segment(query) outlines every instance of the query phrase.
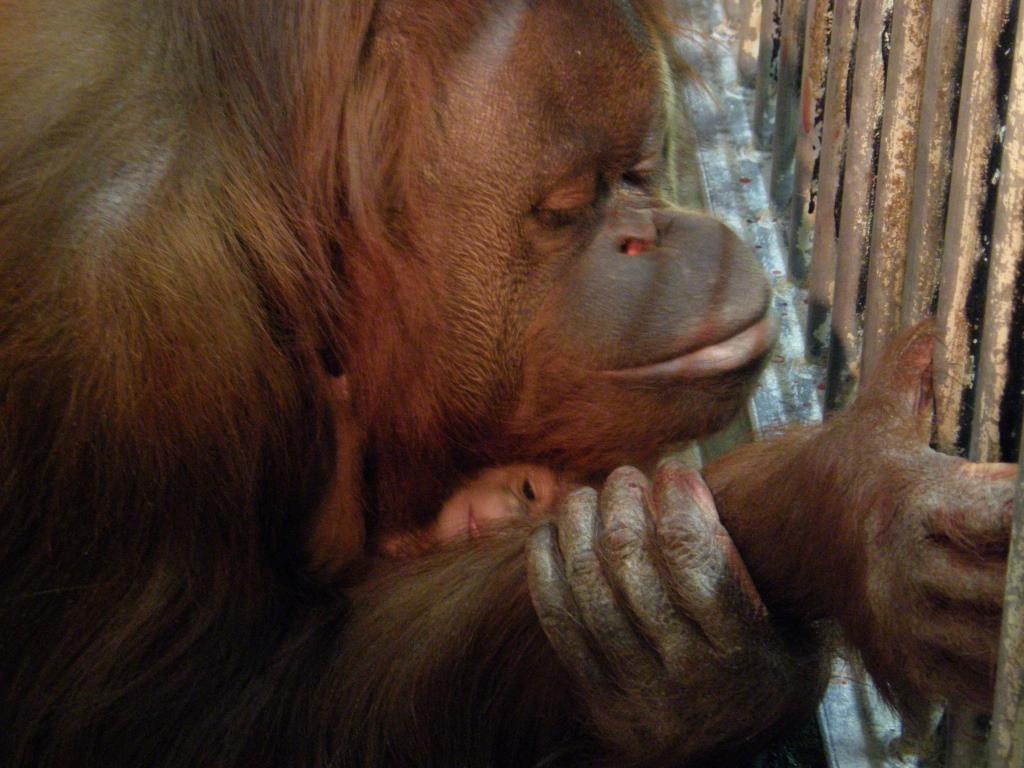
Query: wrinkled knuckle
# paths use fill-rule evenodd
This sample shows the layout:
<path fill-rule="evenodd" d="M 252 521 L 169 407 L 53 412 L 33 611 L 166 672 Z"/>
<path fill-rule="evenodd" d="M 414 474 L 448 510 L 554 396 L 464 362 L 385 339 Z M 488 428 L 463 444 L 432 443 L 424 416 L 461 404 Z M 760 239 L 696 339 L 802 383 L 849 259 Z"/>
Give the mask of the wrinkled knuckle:
<path fill-rule="evenodd" d="M 583 516 L 592 516 L 598 507 L 598 495 L 595 489 L 586 486 L 582 486 L 573 489 L 566 494 L 559 504 L 559 512 L 568 517 L 579 518 Z"/>
<path fill-rule="evenodd" d="M 602 555 L 609 559 L 616 560 L 631 559 L 643 550 L 643 539 L 642 534 L 623 522 L 615 521 L 602 531 L 599 541 L 600 550 Z"/>
<path fill-rule="evenodd" d="M 663 516 L 657 523 L 656 530 L 661 545 L 667 550 L 677 554 L 681 554 L 691 550 L 697 551 L 712 545 L 710 538 L 698 519 L 691 513 L 687 511 L 682 511 Z"/>
<path fill-rule="evenodd" d="M 566 564 L 566 573 L 569 580 L 577 584 L 591 584 L 603 578 L 602 566 L 592 550 L 588 549 L 571 554 L 568 558 Z"/>
<path fill-rule="evenodd" d="M 723 582 L 722 574 L 703 556 L 697 555 L 685 560 L 677 561 L 671 575 L 671 583 L 685 605 L 691 608 L 685 612 L 699 624 L 703 624 L 708 620 L 707 616 L 701 617 L 702 612 L 719 610 L 723 602 L 722 586 Z"/>
<path fill-rule="evenodd" d="M 645 475 L 639 470 L 630 466 L 622 466 L 612 471 L 608 476 L 605 483 L 605 488 L 618 488 L 641 487 L 645 486 L 647 482 Z"/>

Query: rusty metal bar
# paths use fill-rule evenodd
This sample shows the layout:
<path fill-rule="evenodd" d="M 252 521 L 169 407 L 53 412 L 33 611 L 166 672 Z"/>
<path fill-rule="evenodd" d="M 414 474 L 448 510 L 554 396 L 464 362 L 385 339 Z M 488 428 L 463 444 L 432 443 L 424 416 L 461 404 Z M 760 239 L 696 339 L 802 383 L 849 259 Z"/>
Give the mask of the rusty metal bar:
<path fill-rule="evenodd" d="M 752 124 L 758 147 L 768 147 L 772 127 L 773 107 L 776 95 L 778 76 L 778 56 L 780 45 L 782 0 L 762 0 L 762 9 L 760 23 L 758 59 Z"/>
<path fill-rule="evenodd" d="M 862 376 L 869 376 L 889 339 L 898 331 L 909 221 L 911 182 L 914 171 L 931 0 L 899 0 L 893 6 L 890 54 L 887 69 L 870 245 L 866 300 L 863 323 L 863 349 Z"/>
<path fill-rule="evenodd" d="M 809 299 L 807 329 L 807 347 L 809 358 L 818 361 L 823 360 L 829 346 L 829 318 L 833 300 L 839 215 L 846 152 L 848 116 L 847 112 L 848 80 L 856 38 L 856 21 L 860 4 L 854 0 L 839 0 L 835 5 L 829 45 L 817 205 L 815 210 L 814 249 L 809 276 Z"/>
<path fill-rule="evenodd" d="M 1024 357 L 1024 15 L 1018 7 L 1002 151 L 998 196 L 996 206 L 984 332 L 981 347 L 977 395 L 978 408 L 972 432 L 971 452 L 981 458 L 997 457 L 1006 460 L 1021 459 L 1024 430 L 1020 422 Z M 1004 605 L 1001 643 L 989 751 L 989 768 L 1015 768 L 1024 764 L 1024 471 L 1019 469 Z M 1015 412 L 1014 425 L 1018 427 L 1016 438 L 999 424 L 1008 421 Z M 1010 443 L 1018 450 L 1016 458 L 1009 454 Z"/>
<path fill-rule="evenodd" d="M 786 0 L 782 6 L 778 63 L 778 76 L 772 148 L 772 161 L 769 188 L 770 198 L 775 210 L 781 213 L 790 205 L 793 193 L 793 173 L 800 99 L 802 62 L 807 0 Z"/>
<path fill-rule="evenodd" d="M 970 401 L 975 371 L 975 350 L 983 306 L 988 253 L 990 244 L 985 222 L 998 177 L 997 136 L 1000 129 L 1000 71 L 997 50 L 1006 34 L 1012 0 L 974 0 L 971 6 L 955 145 L 937 311 L 942 344 L 938 345 L 935 364 L 937 419 L 937 443 L 944 451 L 955 452 L 965 447 Z"/>
<path fill-rule="evenodd" d="M 985 305 L 984 328 L 980 348 L 975 396 L 976 405 L 970 443 L 970 456 L 982 461 L 1009 460 L 1020 439 L 1009 430 L 1018 426 L 1016 417 L 1009 425 L 1006 416 L 1021 412 L 1021 336 L 1024 332 L 1024 318 L 1021 311 L 1024 259 L 1024 45 L 1024 14 L 1019 12 L 1006 112 L 1002 122 L 1005 127 L 1002 146 Z M 1011 371 L 1011 345 L 1014 340 L 1016 348 L 1014 387 L 1008 387 Z"/>
<path fill-rule="evenodd" d="M 831 322 L 832 340 L 827 367 L 826 408 L 835 409 L 847 403 L 855 392 L 860 373 L 862 328 L 861 319 L 868 268 L 868 247 L 873 212 L 874 184 L 877 163 L 890 25 L 892 20 L 892 0 L 863 0 L 859 15 L 851 102 L 857 106 L 850 116 L 845 169 L 842 187 L 842 205 L 837 250 L 837 263 Z"/>
<path fill-rule="evenodd" d="M 825 106 L 825 79 L 834 0 L 808 0 L 807 6 L 796 146 L 791 218 L 788 240 L 788 262 L 791 279 L 801 283 L 807 278 L 818 193 L 818 174 Z"/>
<path fill-rule="evenodd" d="M 901 303 L 901 327 L 906 328 L 934 314 L 946 214 L 953 146 L 953 130 L 960 98 L 960 82 L 966 24 L 962 23 L 971 0 L 934 0 L 928 31 L 928 47 L 920 112 L 920 127 L 914 173 L 905 273 Z"/>

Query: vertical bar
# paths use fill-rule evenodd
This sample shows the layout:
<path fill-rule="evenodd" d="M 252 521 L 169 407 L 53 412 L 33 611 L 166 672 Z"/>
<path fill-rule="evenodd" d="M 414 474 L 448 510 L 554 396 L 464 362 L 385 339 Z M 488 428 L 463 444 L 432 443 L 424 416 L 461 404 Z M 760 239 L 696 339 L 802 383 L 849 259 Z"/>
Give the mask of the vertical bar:
<path fill-rule="evenodd" d="M 815 210 L 814 247 L 809 276 L 809 300 L 807 330 L 807 346 L 809 358 L 816 361 L 822 360 L 829 346 L 828 323 L 833 300 L 839 213 L 846 154 L 848 117 L 847 103 L 850 72 L 856 38 L 856 19 L 859 12 L 859 0 L 838 0 L 835 4 L 828 58 L 817 205 Z"/>
<path fill-rule="evenodd" d="M 928 27 L 931 7 L 931 0 L 896 0 L 892 18 L 891 50 L 887 69 L 878 166 L 871 235 L 865 312 L 862 374 L 869 376 L 887 341 L 898 331 L 909 221 L 911 184 L 915 161 Z"/>
<path fill-rule="evenodd" d="M 760 21 L 762 13 L 762 0 L 744 0 L 742 18 L 736 23 L 739 30 L 739 45 L 737 65 L 741 79 L 747 85 L 754 83 L 756 79 L 759 42 Z"/>
<path fill-rule="evenodd" d="M 1005 124 L 987 300 L 977 389 L 978 413 L 973 428 L 970 450 L 980 456 L 998 455 L 1009 460 L 1007 444 L 1011 439 L 1001 430 L 997 411 L 1015 413 L 1020 424 L 1022 347 L 1024 340 L 1024 169 L 1024 15 L 1018 7 Z M 989 768 L 1013 768 L 1024 764 L 1024 583 L 1024 469 L 1019 469 L 1004 605 L 1002 631 L 989 752 Z M 1017 364 L 1015 386 L 1008 388 L 1011 360 Z M 1020 441 L 1024 439 L 1024 426 L 1017 434 L 1018 462 L 1024 453 Z M 1011 333 L 1017 344 L 1011 359 Z"/>
<path fill-rule="evenodd" d="M 832 343 L 829 351 L 826 404 L 830 410 L 845 405 L 855 392 L 860 372 L 861 350 L 861 312 L 867 272 L 868 245 L 873 212 L 872 208 L 888 44 L 888 32 L 892 18 L 892 0 L 863 0 L 858 27 L 846 164 L 839 234 L 837 242 L 837 264 L 831 324 Z"/>
<path fill-rule="evenodd" d="M 757 145 L 761 147 L 767 147 L 769 143 L 768 139 L 772 128 L 771 123 L 777 87 L 778 69 L 778 53 L 780 45 L 781 0 L 762 0 L 762 8 L 753 118 L 752 124 Z"/>
<path fill-rule="evenodd" d="M 960 98 L 960 86 L 967 12 L 971 0 L 934 0 L 929 26 L 928 43 L 920 117 L 921 126 L 914 171 L 906 265 L 901 303 L 901 327 L 906 328 L 934 314 L 948 197 L 953 149 L 953 130 Z"/>
<path fill-rule="evenodd" d="M 1001 411 L 1007 415 L 1020 413 L 1021 399 L 1020 391 L 1021 343 L 1024 326 L 1021 307 L 1024 271 L 1024 44 L 1024 13 L 1018 12 L 1016 42 L 1012 54 L 1012 70 L 1004 122 L 1005 127 L 995 211 L 985 309 L 984 330 L 981 343 L 975 392 L 976 404 L 970 443 L 970 456 L 981 461 L 1013 460 L 1011 453 L 1019 441 L 1000 422 Z M 1017 338 L 1016 387 L 1008 388 L 1011 366 L 1011 333 Z"/>
<path fill-rule="evenodd" d="M 978 330 L 980 305 L 984 299 L 983 287 L 987 268 L 984 258 L 988 249 L 987 235 L 984 231 L 986 212 L 998 168 L 992 168 L 993 151 L 1000 126 L 998 103 L 1000 78 L 997 50 L 1007 24 L 1012 0 L 973 0 L 966 45 L 961 101 L 958 118 L 937 312 L 942 343 L 936 349 L 935 374 L 937 417 L 937 444 L 946 452 L 955 452 L 967 443 L 962 429 L 975 373 L 972 349 Z"/>
<path fill-rule="evenodd" d="M 808 0 L 801 83 L 792 208 L 789 236 L 789 256 L 788 261 L 790 276 L 793 281 L 802 283 L 807 277 L 809 255 L 818 199 L 818 181 L 825 103 L 825 77 L 834 0 Z"/>
<path fill-rule="evenodd" d="M 786 210 L 790 204 L 793 192 L 793 170 L 799 109 L 804 32 L 807 0 L 785 0 L 781 13 L 780 47 L 778 59 L 778 77 L 770 178 L 770 198 L 775 209 L 780 213 Z"/>

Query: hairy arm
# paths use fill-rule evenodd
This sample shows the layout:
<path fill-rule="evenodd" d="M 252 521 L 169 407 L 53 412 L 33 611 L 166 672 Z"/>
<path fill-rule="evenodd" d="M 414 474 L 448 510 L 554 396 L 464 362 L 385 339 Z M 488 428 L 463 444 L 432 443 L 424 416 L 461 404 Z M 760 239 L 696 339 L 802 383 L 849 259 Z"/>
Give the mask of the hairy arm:
<path fill-rule="evenodd" d="M 985 706 L 992 693 L 1015 467 L 1004 464 L 975 464 L 928 448 L 932 408 L 930 383 L 931 333 L 925 325 L 897 340 L 877 373 L 852 408 L 821 426 L 795 429 L 776 439 L 747 445 L 707 467 L 704 472 L 722 518 L 771 611 L 805 621 L 828 617 L 837 619 L 892 702 L 920 700 L 968 700 Z"/>

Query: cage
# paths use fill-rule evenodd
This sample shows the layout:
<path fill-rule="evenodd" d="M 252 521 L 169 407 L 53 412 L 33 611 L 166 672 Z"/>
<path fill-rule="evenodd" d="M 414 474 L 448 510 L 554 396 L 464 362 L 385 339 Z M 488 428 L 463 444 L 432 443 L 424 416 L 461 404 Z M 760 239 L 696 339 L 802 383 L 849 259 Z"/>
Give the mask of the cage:
<path fill-rule="evenodd" d="M 679 92 L 692 124 L 692 157 L 703 203 L 750 242 L 773 280 L 775 308 L 781 321 L 780 344 L 742 423 L 699 449 L 707 456 L 749 433 L 784 423 L 816 421 L 849 401 L 889 337 L 924 317 L 935 316 L 939 338 L 934 359 L 937 414 L 933 439 L 937 449 L 982 461 L 1017 461 L 1020 452 L 1024 361 L 1024 52 L 1024 19 L 1017 0 L 696 0 L 686 5 L 686 24 L 699 33 L 681 38 L 682 52 L 702 81 Z M 956 709 L 901 725 L 881 703 L 867 678 L 840 661 L 817 718 L 828 764 L 834 768 L 913 765 L 999 768 L 1024 765 L 1024 486 L 1019 476 L 1006 589 L 995 706 L 992 713 Z"/>

